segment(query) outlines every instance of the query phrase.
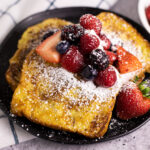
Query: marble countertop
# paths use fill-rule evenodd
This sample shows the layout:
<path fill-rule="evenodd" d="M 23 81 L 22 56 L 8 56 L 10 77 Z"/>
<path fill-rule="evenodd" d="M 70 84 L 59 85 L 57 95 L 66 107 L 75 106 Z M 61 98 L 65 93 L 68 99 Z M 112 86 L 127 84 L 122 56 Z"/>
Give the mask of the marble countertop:
<path fill-rule="evenodd" d="M 65 145 L 52 142 L 37 138 L 20 144 L 4 148 L 1 150 L 150 150 L 150 141 L 149 143 L 150 137 L 150 121 L 147 123 L 139 129 L 130 134 L 118 139 L 102 143 L 87 145 Z M 138 0 L 119 0 L 116 5 L 111 8 L 111 10 L 119 13 L 128 17 L 141 24 L 140 20 L 138 16 L 137 7 Z"/>

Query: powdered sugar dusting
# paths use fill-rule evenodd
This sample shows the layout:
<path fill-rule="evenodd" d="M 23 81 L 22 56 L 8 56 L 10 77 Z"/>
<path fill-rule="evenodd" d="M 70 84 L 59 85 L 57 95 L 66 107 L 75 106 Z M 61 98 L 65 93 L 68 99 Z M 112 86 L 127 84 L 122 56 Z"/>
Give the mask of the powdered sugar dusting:
<path fill-rule="evenodd" d="M 94 81 L 85 81 L 79 78 L 77 75 L 70 72 L 61 67 L 55 67 L 51 66 L 47 63 L 40 57 L 36 55 L 36 56 L 40 60 L 34 61 L 34 59 L 33 58 L 34 64 L 34 75 L 37 75 L 35 81 L 32 82 L 36 82 L 36 86 L 38 86 L 39 82 L 43 84 L 38 87 L 43 89 L 41 90 L 44 95 L 45 100 L 49 99 L 51 97 L 55 97 L 57 93 L 61 94 L 61 101 L 66 101 L 66 100 L 73 104 L 79 103 L 81 106 L 83 103 L 88 105 L 88 101 L 92 101 L 93 100 L 97 101 L 102 102 L 109 100 L 110 100 L 117 95 L 122 85 L 130 79 L 134 77 L 137 72 L 128 73 L 123 75 L 120 75 L 117 69 L 114 68 L 116 72 L 117 76 L 117 80 L 115 84 L 111 87 L 109 88 L 98 87 L 92 82 Z M 34 80 L 33 76 L 31 80 Z M 42 87 L 43 86 L 47 88 L 42 88 Z"/>
<path fill-rule="evenodd" d="M 124 41 L 119 38 L 119 33 L 116 34 L 115 32 L 110 32 L 112 33 L 108 32 L 110 33 L 105 32 L 105 33 L 107 36 L 111 41 L 112 45 L 117 45 L 122 46 L 125 50 L 129 52 L 138 58 L 144 67 L 145 63 L 143 62 L 145 62 L 142 56 L 143 56 L 142 53 L 141 48 L 136 46 L 135 46 L 133 42 L 129 40 L 124 40 Z M 104 31 L 103 32 L 104 34 Z"/>
<path fill-rule="evenodd" d="M 36 76 L 36 81 L 33 82 L 39 82 L 43 84 L 45 88 L 41 90 L 44 94 L 44 98 L 49 99 L 47 98 L 52 97 L 54 98 L 58 92 L 61 96 L 61 101 L 65 101 L 66 100 L 74 104 L 79 101 L 81 106 L 83 103 L 88 105 L 88 101 L 94 100 L 96 101 L 103 102 L 109 100 L 110 100 L 118 94 L 122 86 L 136 75 L 141 71 L 141 69 L 136 71 L 124 74 L 119 74 L 118 70 L 114 67 L 117 75 L 117 80 L 115 84 L 111 87 L 109 88 L 98 87 L 92 82 L 94 81 L 85 81 L 81 79 L 75 74 L 69 72 L 63 68 L 59 66 L 55 67 L 51 66 L 47 63 L 40 57 L 36 56 L 37 58 L 41 60 L 35 61 L 34 67 L 35 66 L 34 70 L 37 70 L 33 73 L 36 75 L 38 74 L 38 76 Z M 123 44 L 123 47 L 141 60 L 141 57 L 140 50 L 136 50 L 138 49 L 129 41 L 121 41 L 115 33 L 108 33 L 110 34 L 105 33 L 106 35 L 111 41 L 113 45 L 118 45 Z M 100 41 L 100 39 L 96 34 L 94 30 L 86 30 L 86 33 L 96 35 Z M 103 48 L 102 44 L 101 46 L 100 44 L 98 48 L 103 49 Z M 40 84 L 40 89 L 42 85 Z"/>
<path fill-rule="evenodd" d="M 137 88 L 136 84 L 132 82 L 128 82 L 125 84 L 124 85 L 121 89 L 121 91 L 126 92 L 127 89 L 132 89 Z"/>

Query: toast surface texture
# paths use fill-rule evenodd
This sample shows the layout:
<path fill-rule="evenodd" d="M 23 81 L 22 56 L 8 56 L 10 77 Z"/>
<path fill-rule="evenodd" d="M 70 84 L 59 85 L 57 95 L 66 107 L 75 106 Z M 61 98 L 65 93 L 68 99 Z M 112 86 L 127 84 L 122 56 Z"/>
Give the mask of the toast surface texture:
<path fill-rule="evenodd" d="M 11 109 L 14 114 L 27 117 L 29 120 L 52 128 L 64 130 L 77 133 L 82 134 L 89 137 L 97 137 L 101 136 L 106 132 L 111 116 L 112 110 L 114 106 L 115 100 L 113 99 L 103 102 L 96 101 L 93 99 L 92 101 L 88 100 L 88 97 L 84 97 L 84 95 L 80 95 L 81 86 L 77 86 L 69 85 L 70 84 L 67 78 L 69 78 L 68 74 L 65 73 L 68 71 L 62 72 L 62 68 L 58 66 L 52 66 L 41 59 L 41 57 L 37 55 L 33 50 L 27 57 L 23 66 L 22 74 L 20 83 L 14 93 L 11 105 Z M 72 77 L 75 83 L 77 79 Z M 64 85 L 61 86 L 60 87 L 59 83 Z M 67 76 L 65 80 L 65 75 Z"/>
<path fill-rule="evenodd" d="M 43 38 L 44 34 L 48 33 L 50 31 L 55 31 L 62 28 L 63 26 L 71 24 L 72 23 L 61 19 L 55 18 L 50 18 L 38 24 L 32 26 L 27 29 L 23 34 L 21 38 L 18 42 L 18 48 L 14 55 L 9 61 L 10 65 L 6 73 L 6 78 L 8 82 L 12 89 L 14 91 L 18 84 L 20 79 L 22 66 L 27 54 L 33 49 L 37 47 L 41 42 L 42 38 Z"/>
<path fill-rule="evenodd" d="M 48 63 L 44 61 L 41 57 L 36 54 L 35 50 L 30 49 L 29 53 L 26 57 L 24 62 L 22 62 L 23 66 L 21 77 L 19 75 L 18 81 L 15 85 L 16 89 L 13 96 L 11 106 L 11 110 L 15 115 L 27 117 L 30 120 L 36 123 L 49 127 L 56 129 L 64 130 L 76 133 L 78 133 L 91 138 L 102 137 L 106 133 L 112 115 L 112 111 L 114 107 L 116 95 L 118 94 L 118 89 L 115 94 L 111 96 L 106 100 L 102 102 L 101 97 L 97 97 L 101 100 L 95 100 L 95 96 L 91 101 L 87 95 L 80 95 L 80 91 L 82 91 L 80 85 L 73 84 L 69 87 L 67 78 L 71 76 L 66 77 L 61 71 L 62 70 L 61 66 Z M 134 47 L 134 51 L 139 50 L 141 54 L 137 56 L 140 60 L 142 57 L 143 64 L 145 64 L 144 69 L 140 73 L 144 72 L 149 66 L 150 56 L 149 57 L 150 46 L 148 42 L 130 25 L 125 21 L 119 17 L 111 13 L 104 12 L 96 16 L 102 21 L 103 29 L 105 33 L 115 33 L 125 44 L 129 41 Z M 17 53 L 22 50 L 27 50 L 26 46 L 29 45 L 27 41 L 24 45 L 22 42 L 24 37 L 28 38 L 29 34 L 25 35 L 26 31 L 19 42 L 19 49 L 16 53 L 14 57 L 10 60 L 11 64 L 16 58 L 16 62 L 20 63 Z M 73 75 L 73 81 L 80 82 L 79 78 Z M 66 21 L 63 25 L 67 25 Z M 33 27 L 36 28 L 36 25 Z M 34 49 L 35 47 L 31 47 Z M 19 81 L 19 85 L 17 85 Z"/>

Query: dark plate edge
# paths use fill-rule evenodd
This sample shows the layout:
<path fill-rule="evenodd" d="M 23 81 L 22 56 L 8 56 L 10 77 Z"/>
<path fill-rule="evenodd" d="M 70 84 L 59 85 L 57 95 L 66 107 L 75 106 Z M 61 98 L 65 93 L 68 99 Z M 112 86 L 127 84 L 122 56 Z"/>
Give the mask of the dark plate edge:
<path fill-rule="evenodd" d="M 42 11 L 29 16 L 29 17 L 26 18 L 22 20 L 14 26 L 4 39 L 1 44 L 0 47 L 0 54 L 3 46 L 7 41 L 7 40 L 11 34 L 12 33 L 16 30 L 16 28 L 26 21 L 31 19 L 33 16 L 33 18 L 39 15 L 40 15 L 51 12 L 52 11 L 58 11 L 64 9 L 64 11 L 71 8 L 72 9 L 91 9 L 96 10 L 102 12 L 102 11 L 105 12 L 110 12 L 115 14 L 121 17 L 131 24 L 133 27 L 133 23 L 135 25 L 143 31 L 141 32 L 143 32 L 147 33 L 149 41 L 150 41 L 150 36 L 146 30 L 140 25 L 131 19 L 127 17 L 112 11 L 108 10 L 101 9 L 92 7 L 66 7 L 62 8 L 58 8 L 53 10 Z M 71 145 L 80 145 L 91 144 L 104 142 L 113 140 L 129 134 L 133 132 L 141 127 L 145 124 L 150 120 L 150 116 L 149 118 L 145 120 L 145 121 L 135 128 L 129 131 L 113 137 L 109 138 L 101 138 L 101 139 L 97 141 L 93 141 L 88 143 L 84 143 L 78 144 L 74 143 L 57 141 L 50 139 L 50 141 L 58 143 L 66 144 Z M 7 115 L 9 119 L 12 119 L 10 120 L 14 121 L 14 118 L 0 105 L 1 110 Z M 17 122 L 16 124 L 18 125 L 26 131 L 31 134 L 35 136 L 40 137 L 35 134 L 30 132 L 31 131 L 27 131 L 25 127 L 21 127 L 20 123 Z M 40 138 L 43 138 L 47 140 L 49 139 L 42 137 Z M 142 33 L 141 35 L 143 36 Z M 132 25 L 131 23 L 132 21 Z M 0 102 L 1 104 L 1 100 Z"/>

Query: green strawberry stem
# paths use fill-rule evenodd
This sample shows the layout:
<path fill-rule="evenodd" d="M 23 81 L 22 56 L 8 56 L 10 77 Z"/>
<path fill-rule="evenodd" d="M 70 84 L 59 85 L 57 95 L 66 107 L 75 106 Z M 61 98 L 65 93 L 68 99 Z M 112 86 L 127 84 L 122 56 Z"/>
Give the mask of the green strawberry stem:
<path fill-rule="evenodd" d="M 139 88 L 141 91 L 144 97 L 150 98 L 150 79 L 147 79 L 139 84 Z"/>
<path fill-rule="evenodd" d="M 137 83 L 137 82 L 139 79 L 138 75 L 137 77 L 136 75 L 133 82 L 136 83 Z"/>

